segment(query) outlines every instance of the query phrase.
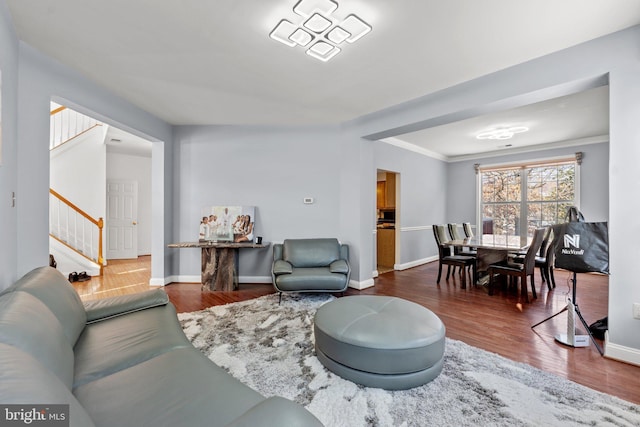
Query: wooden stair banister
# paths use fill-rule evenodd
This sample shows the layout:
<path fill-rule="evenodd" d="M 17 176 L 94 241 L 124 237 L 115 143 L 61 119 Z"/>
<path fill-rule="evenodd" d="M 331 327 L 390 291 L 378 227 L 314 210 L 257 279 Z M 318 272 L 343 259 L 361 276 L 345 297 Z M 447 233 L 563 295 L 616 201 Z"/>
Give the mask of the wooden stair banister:
<path fill-rule="evenodd" d="M 51 122 L 50 137 L 50 151 L 72 140 L 94 128 L 103 125 L 99 121 L 62 105 L 50 111 Z"/>
<path fill-rule="evenodd" d="M 94 225 L 97 229 L 98 242 L 95 257 L 88 256 L 80 249 L 69 243 L 69 237 L 66 241 L 59 233 L 57 235 L 50 230 L 50 236 L 73 250 L 77 253 L 90 260 L 100 265 L 100 275 L 103 275 L 103 266 L 104 262 L 103 253 L 103 233 L 104 221 L 102 217 L 96 219 L 58 193 L 54 190 L 50 188 L 49 193 L 56 199 L 77 215 L 83 218 L 89 223 Z M 67 225 L 66 232 L 68 238 L 70 234 L 69 229 L 69 214 L 67 214 Z M 83 238 L 82 240 L 83 248 L 85 243 L 84 236 L 84 226 L 83 229 Z M 75 226 L 74 231 L 77 232 L 77 222 L 73 222 Z M 60 222 L 60 212 L 58 208 L 58 222 Z M 77 243 L 78 238 L 76 234 L 75 239 Z M 57 229 L 61 229 L 59 225 Z"/>

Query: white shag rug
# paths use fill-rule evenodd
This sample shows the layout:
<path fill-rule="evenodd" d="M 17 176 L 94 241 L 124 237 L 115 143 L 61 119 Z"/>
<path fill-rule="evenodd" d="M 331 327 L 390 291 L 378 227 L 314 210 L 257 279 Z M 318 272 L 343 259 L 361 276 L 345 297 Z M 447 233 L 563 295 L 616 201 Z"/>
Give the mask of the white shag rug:
<path fill-rule="evenodd" d="M 277 295 L 270 295 L 252 300 L 215 307 L 192 313 L 182 313 L 178 315 L 185 333 L 197 348 L 239 380 L 266 396 L 279 395 L 302 404 L 328 427 L 339 426 L 563 426 L 640 426 L 640 406 L 588 388 L 521 363 L 514 362 L 495 354 L 447 338 L 443 371 L 435 380 L 417 388 L 401 391 L 390 391 L 359 386 L 328 371 L 316 358 L 314 350 L 313 319 L 316 308 L 333 299 L 330 295 L 293 294 L 284 296 L 280 306 Z"/>

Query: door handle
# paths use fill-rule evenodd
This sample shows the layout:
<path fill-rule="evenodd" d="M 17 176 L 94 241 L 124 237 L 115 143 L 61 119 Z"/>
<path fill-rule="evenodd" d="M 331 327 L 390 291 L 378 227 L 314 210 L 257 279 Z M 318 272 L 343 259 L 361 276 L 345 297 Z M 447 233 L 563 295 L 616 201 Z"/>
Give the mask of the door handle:
<path fill-rule="evenodd" d="M 137 225 L 137 221 L 133 221 L 132 224 L 133 225 Z"/>

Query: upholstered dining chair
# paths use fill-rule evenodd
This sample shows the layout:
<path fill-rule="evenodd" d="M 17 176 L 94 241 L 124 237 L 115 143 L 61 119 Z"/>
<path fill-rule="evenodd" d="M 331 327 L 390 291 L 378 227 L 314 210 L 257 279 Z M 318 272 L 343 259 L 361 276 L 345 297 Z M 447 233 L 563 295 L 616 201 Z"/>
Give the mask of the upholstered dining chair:
<path fill-rule="evenodd" d="M 466 231 L 465 232 L 465 236 L 463 236 L 459 233 L 459 229 L 458 224 L 454 223 L 449 223 L 447 226 L 449 234 L 452 240 L 461 240 L 467 238 Z M 473 256 L 477 256 L 477 250 L 473 249 L 469 247 L 456 247 L 454 253 L 458 255 Z"/>
<path fill-rule="evenodd" d="M 530 277 L 533 298 L 537 298 L 535 286 L 534 274 L 535 268 L 535 258 L 541 246 L 545 231 L 545 228 L 539 228 L 534 231 L 533 238 L 524 258 L 523 263 L 518 263 L 508 259 L 502 262 L 489 265 L 488 270 L 490 280 L 489 281 L 488 291 L 489 295 L 493 295 L 494 275 L 503 275 L 515 278 L 520 279 L 521 295 L 526 302 L 529 302 L 527 283 L 527 278 Z"/>
<path fill-rule="evenodd" d="M 553 273 L 555 259 L 555 255 L 553 242 L 554 238 L 552 227 L 547 227 L 539 250 L 535 258 L 535 267 L 539 268 L 542 278 L 542 282 L 547 284 L 548 290 L 551 290 L 556 287 L 554 274 Z M 523 263 L 527 251 L 517 253 L 513 258 L 513 261 L 519 263 Z"/>
<path fill-rule="evenodd" d="M 553 233 L 552 227 L 548 227 L 549 231 L 546 235 L 546 240 L 543 240 L 539 254 L 535 259 L 535 267 L 539 268 L 544 282 L 546 282 L 548 290 L 551 290 L 556 287 L 554 274 L 555 254 L 554 239 L 555 237 Z"/>
<path fill-rule="evenodd" d="M 444 225 L 433 225 L 432 227 L 436 244 L 438 248 L 439 262 L 439 268 L 437 282 L 439 284 L 441 277 L 443 265 L 447 265 L 447 274 L 446 279 L 449 279 L 451 271 L 451 267 L 460 267 L 461 283 L 461 288 L 466 288 L 467 266 L 471 269 L 473 273 L 471 277 L 476 277 L 476 258 L 471 256 L 467 256 L 451 254 L 451 247 L 444 243 L 448 241 Z"/>
<path fill-rule="evenodd" d="M 463 228 L 466 238 L 473 238 L 474 236 L 473 229 L 472 231 L 471 223 L 467 222 L 463 223 Z"/>

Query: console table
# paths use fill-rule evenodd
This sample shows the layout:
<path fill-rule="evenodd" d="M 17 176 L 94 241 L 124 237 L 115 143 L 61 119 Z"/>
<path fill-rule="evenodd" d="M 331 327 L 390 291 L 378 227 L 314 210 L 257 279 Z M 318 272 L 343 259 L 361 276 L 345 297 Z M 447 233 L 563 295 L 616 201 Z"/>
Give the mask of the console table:
<path fill-rule="evenodd" d="M 213 291 L 228 291 L 237 290 L 239 286 L 238 281 L 238 258 L 239 249 L 248 248 L 264 248 L 269 246 L 269 243 L 247 243 L 201 241 L 199 242 L 186 242 L 169 244 L 168 247 L 173 248 L 201 248 L 201 276 L 202 290 Z"/>

